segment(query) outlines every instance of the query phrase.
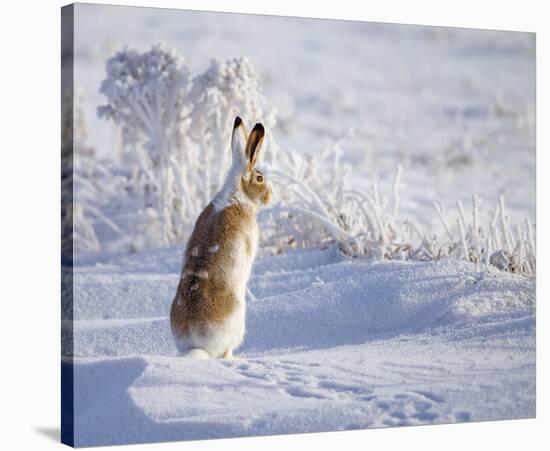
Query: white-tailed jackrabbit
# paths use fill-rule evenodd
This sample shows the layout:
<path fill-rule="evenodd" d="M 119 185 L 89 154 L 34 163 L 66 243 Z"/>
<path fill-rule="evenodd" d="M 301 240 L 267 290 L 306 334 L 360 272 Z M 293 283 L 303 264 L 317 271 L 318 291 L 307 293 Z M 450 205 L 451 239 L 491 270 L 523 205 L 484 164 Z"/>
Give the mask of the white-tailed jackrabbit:
<path fill-rule="evenodd" d="M 245 302 L 246 286 L 258 245 L 258 228 L 256 217 L 258 207 L 269 202 L 271 195 L 271 188 L 260 171 L 255 169 L 264 136 L 264 126 L 256 124 L 248 137 L 243 121 L 238 116 L 234 123 L 231 142 L 232 164 L 221 190 L 199 216 L 185 250 L 183 267 L 176 295 L 173 301 L 170 314 L 171 330 L 178 350 L 187 356 L 197 358 L 232 358 L 232 351 L 241 344 L 245 329 Z"/>

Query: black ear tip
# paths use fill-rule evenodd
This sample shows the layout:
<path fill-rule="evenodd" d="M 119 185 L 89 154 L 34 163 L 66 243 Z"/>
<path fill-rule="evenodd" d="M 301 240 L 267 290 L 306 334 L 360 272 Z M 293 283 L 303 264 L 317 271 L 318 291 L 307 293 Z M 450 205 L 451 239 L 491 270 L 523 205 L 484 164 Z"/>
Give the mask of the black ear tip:
<path fill-rule="evenodd" d="M 265 132 L 264 126 L 260 123 L 256 123 L 256 124 L 253 129 L 253 131 L 259 132 L 263 135 Z"/>
<path fill-rule="evenodd" d="M 238 127 L 243 123 L 242 119 L 238 116 L 236 116 L 234 123 L 234 127 L 233 127 L 234 129 Z"/>

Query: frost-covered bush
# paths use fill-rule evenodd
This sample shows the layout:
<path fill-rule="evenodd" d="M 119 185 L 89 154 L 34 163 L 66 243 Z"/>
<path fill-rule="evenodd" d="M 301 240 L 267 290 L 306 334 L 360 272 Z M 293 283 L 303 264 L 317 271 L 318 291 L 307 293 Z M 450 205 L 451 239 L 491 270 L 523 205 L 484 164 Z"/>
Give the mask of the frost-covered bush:
<path fill-rule="evenodd" d="M 181 224 L 177 205 L 182 193 L 178 189 L 178 163 L 172 156 L 175 150 L 180 144 L 188 126 L 189 107 L 183 99 L 190 88 L 188 71 L 184 59 L 172 50 L 160 44 L 155 46 L 149 51 L 142 53 L 132 49 L 124 49 L 108 60 L 106 67 L 107 78 L 102 82 L 100 90 L 107 98 L 108 103 L 98 108 L 98 115 L 113 120 L 122 127 L 124 140 L 131 143 L 134 151 L 140 148 L 134 145 L 140 136 L 144 137 L 143 149 L 138 158 L 140 173 L 150 172 L 149 178 L 153 180 L 153 191 L 156 191 L 155 201 L 162 225 L 161 244 L 168 244 L 173 238 Z"/>
<path fill-rule="evenodd" d="M 527 218 L 523 225 L 512 228 L 506 211 L 503 196 L 495 209 L 492 220 L 487 224 L 480 221 L 480 199 L 475 194 L 472 199 L 472 215 L 466 215 L 461 201 L 457 205 L 459 214 L 454 227 L 448 220 L 442 206 L 434 202 L 434 208 L 447 235 L 423 234 L 411 220 L 399 216 L 399 184 L 402 170 L 399 166 L 393 185 L 391 204 L 384 209 L 379 196 L 377 185 L 373 185 L 371 192 L 362 192 L 346 188 L 344 183 L 338 184 L 335 190 L 317 190 L 316 182 L 309 186 L 301 180 L 279 173 L 279 179 L 288 180 L 285 189 L 296 189 L 299 194 L 295 197 L 289 196 L 287 200 L 264 212 L 265 222 L 272 226 L 265 238 L 265 242 L 276 252 L 289 247 L 304 247 L 321 243 L 334 243 L 344 254 L 355 257 L 365 256 L 377 259 L 389 259 L 431 261 L 448 257 L 474 262 L 478 271 L 493 267 L 504 271 L 529 275 L 536 275 L 535 227 Z"/>
<path fill-rule="evenodd" d="M 228 149 L 228 138 L 235 116 L 240 115 L 248 125 L 261 120 L 268 127 L 275 124 L 274 112 L 264 112 L 264 100 L 260 94 L 258 76 L 251 62 L 246 57 L 222 62 L 214 59 L 207 70 L 193 79 L 191 90 L 184 100 L 191 108 L 190 116 L 190 125 L 185 145 L 180 146 L 178 156 L 184 199 L 182 206 L 182 215 L 185 222 L 192 224 L 198 215 L 221 187 L 227 170 L 231 163 L 231 158 Z"/>
<path fill-rule="evenodd" d="M 269 176 L 277 191 L 276 205 L 261 212 L 260 218 L 263 223 L 264 244 L 276 251 L 289 247 L 305 247 L 329 240 L 339 241 L 349 238 L 351 234 L 363 230 L 361 221 L 355 221 L 342 201 L 344 193 L 350 189 L 346 182 L 352 167 L 341 162 L 341 150 L 338 143 L 326 147 L 324 151 L 317 155 L 305 155 L 281 151 L 273 141 L 270 150 L 274 155 L 274 164 L 269 165 Z"/>
<path fill-rule="evenodd" d="M 221 185 L 225 170 L 229 163 L 227 148 L 227 129 L 237 113 L 249 121 L 263 120 L 269 124 L 271 116 L 262 114 L 263 100 L 259 94 L 258 79 L 251 62 L 245 58 L 225 62 L 213 61 L 206 72 L 191 79 L 185 60 L 173 50 L 159 43 L 149 51 L 142 53 L 132 49 L 124 49 L 106 62 L 106 77 L 101 86 L 101 91 L 107 98 L 107 104 L 98 108 L 98 116 L 113 120 L 121 126 L 125 151 L 138 156 L 132 182 L 134 194 L 143 199 L 143 208 L 149 208 L 147 217 L 151 220 L 157 215 L 161 233 L 157 245 L 177 242 L 185 236 L 197 216 Z"/>
<path fill-rule="evenodd" d="M 351 167 L 340 163 L 336 149 L 332 149 L 327 155 L 336 155 L 327 172 L 334 176 L 329 183 L 322 179 L 314 164 L 297 165 L 293 168 L 308 167 L 307 176 L 299 170 L 294 173 L 274 172 L 276 182 L 284 193 L 277 205 L 261 213 L 268 231 L 264 235 L 265 244 L 275 253 L 290 247 L 305 247 L 322 243 L 333 243 L 345 254 L 352 256 L 366 256 L 376 259 L 390 259 L 430 261 L 448 257 L 461 259 L 475 263 L 478 271 L 491 266 L 504 271 L 532 275 L 536 273 L 535 227 L 526 219 L 523 226 L 511 227 L 502 196 L 489 223 L 482 223 L 480 219 L 480 199 L 475 194 L 472 198 L 472 215 L 466 215 L 461 201 L 457 204 L 459 215 L 453 227 L 440 203 L 434 203 L 434 209 L 444 228 L 446 236 L 422 233 L 412 221 L 399 215 L 399 190 L 402 168 L 398 166 L 394 180 L 390 202 L 382 204 L 376 183 L 368 193 L 349 188 L 345 182 Z"/>

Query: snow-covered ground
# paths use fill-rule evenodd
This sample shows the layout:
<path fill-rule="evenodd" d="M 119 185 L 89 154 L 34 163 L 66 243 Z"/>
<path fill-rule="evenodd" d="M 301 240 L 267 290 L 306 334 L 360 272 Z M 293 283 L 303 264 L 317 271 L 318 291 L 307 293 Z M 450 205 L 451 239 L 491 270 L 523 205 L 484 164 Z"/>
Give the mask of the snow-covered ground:
<path fill-rule="evenodd" d="M 254 298 L 248 299 L 246 336 L 236 361 L 190 361 L 178 357 L 169 330 L 168 315 L 179 277 L 184 244 L 162 249 L 144 249 L 128 254 L 110 249 L 75 257 L 73 306 L 63 306 L 63 344 L 74 353 L 75 445 L 92 445 L 254 435 L 531 417 L 535 416 L 535 278 L 492 270 L 479 273 L 473 264 L 451 259 L 428 262 L 380 261 L 342 256 L 334 246 L 297 250 L 275 256 L 262 255 L 255 265 L 249 286 Z M 453 215 L 457 199 L 467 207 L 474 192 L 484 200 L 481 221 L 489 220 L 500 195 L 505 195 L 511 224 L 535 218 L 535 46 L 532 34 L 267 17 L 212 14 L 78 4 L 75 19 L 75 82 L 85 96 L 86 141 L 99 159 L 114 159 L 120 149 L 120 131 L 111 122 L 96 118 L 96 107 L 106 102 L 99 90 L 107 59 L 126 44 L 144 51 L 162 40 L 185 56 L 193 74 L 202 73 L 210 59 L 248 56 L 258 71 L 267 106 L 279 109 L 278 124 L 271 132 L 282 149 L 315 154 L 339 139 L 344 161 L 353 164 L 352 187 L 366 191 L 377 180 L 383 197 L 390 192 L 397 164 L 404 166 L 399 209 L 426 233 L 445 235 L 432 203 L 438 201 Z M 121 227 L 136 221 L 131 207 L 122 200 L 100 211 L 109 222 Z M 86 195 L 76 190 L 77 202 Z"/>
<path fill-rule="evenodd" d="M 235 361 L 196 361 L 179 358 L 169 331 L 167 313 L 179 279 L 181 249 L 175 248 L 122 257 L 103 264 L 82 266 L 74 272 L 75 293 L 74 322 L 64 322 L 64 340 L 70 339 L 71 324 L 74 328 L 75 438 L 77 446 L 271 434 L 532 417 L 535 413 L 535 286 L 532 280 L 498 271 L 480 276 L 472 265 L 452 260 L 436 262 L 378 262 L 345 258 L 333 249 L 302 251 L 258 260 L 249 285 L 255 298 L 248 301 L 246 338 Z"/>

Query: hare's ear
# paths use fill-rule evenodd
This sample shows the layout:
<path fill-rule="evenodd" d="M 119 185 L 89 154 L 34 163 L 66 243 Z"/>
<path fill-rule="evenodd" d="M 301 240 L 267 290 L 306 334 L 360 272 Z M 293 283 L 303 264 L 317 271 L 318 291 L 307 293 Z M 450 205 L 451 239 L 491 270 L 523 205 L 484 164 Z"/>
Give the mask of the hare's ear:
<path fill-rule="evenodd" d="M 265 133 L 264 127 L 261 123 L 257 123 L 254 127 L 249 136 L 246 145 L 246 150 L 247 170 L 252 171 L 256 165 Z"/>
<path fill-rule="evenodd" d="M 238 115 L 235 119 L 232 133 L 232 137 L 231 144 L 233 164 L 237 163 L 241 164 L 245 163 L 245 150 L 247 143 L 248 138 L 244 124 L 241 118 Z"/>

